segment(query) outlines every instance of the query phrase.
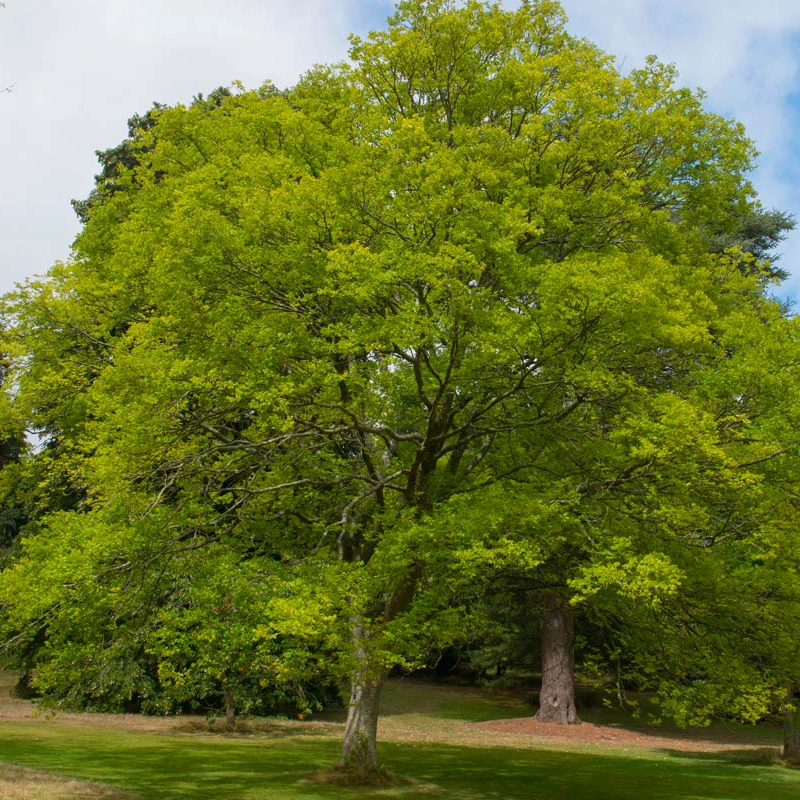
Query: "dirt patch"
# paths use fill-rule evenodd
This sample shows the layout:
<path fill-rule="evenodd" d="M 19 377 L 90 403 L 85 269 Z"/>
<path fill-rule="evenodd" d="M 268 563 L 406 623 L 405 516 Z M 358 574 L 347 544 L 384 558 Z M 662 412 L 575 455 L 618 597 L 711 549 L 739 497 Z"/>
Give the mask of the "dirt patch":
<path fill-rule="evenodd" d="M 562 725 L 538 722 L 533 717 L 525 717 L 474 723 L 469 723 L 473 729 L 519 737 L 531 737 L 542 742 L 552 744 L 572 742 L 597 745 L 619 749 L 637 748 L 674 750 L 684 752 L 718 752 L 748 750 L 758 751 L 775 746 L 774 735 L 756 729 L 745 731 L 732 730 L 721 732 L 717 730 L 663 731 L 657 727 L 643 729 L 613 725 L 601 725 L 584 722 L 579 725 Z"/>
<path fill-rule="evenodd" d="M 28 700 L 21 699 L 13 695 L 13 690 L 16 685 L 18 677 L 15 673 L 0 671 L 0 719 L 9 720 L 32 719 L 36 710 L 35 704 Z"/>

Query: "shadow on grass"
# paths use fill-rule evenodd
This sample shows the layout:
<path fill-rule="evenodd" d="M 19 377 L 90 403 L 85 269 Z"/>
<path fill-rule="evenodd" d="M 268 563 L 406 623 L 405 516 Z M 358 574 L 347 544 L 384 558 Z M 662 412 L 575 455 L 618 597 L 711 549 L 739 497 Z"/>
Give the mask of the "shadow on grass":
<path fill-rule="evenodd" d="M 397 678 L 388 681 L 383 690 L 381 706 L 381 716 L 386 717 L 408 714 L 431 714 L 441 719 L 469 721 L 486 721 L 503 716 L 507 718 L 533 716 L 536 710 L 525 697 L 518 693 L 506 691 L 493 691 L 471 686 L 440 684 L 420 678 Z"/>
<path fill-rule="evenodd" d="M 703 728 L 681 728 L 674 724 L 647 725 L 647 723 L 634 720 L 615 720 L 605 717 L 601 711 L 582 714 L 583 721 L 631 732 L 644 737 L 652 737 L 656 739 L 672 739 L 684 742 L 711 743 L 723 745 L 748 745 L 766 748 L 778 747 L 783 733 L 775 728 L 719 723 Z"/>
<path fill-rule="evenodd" d="M 227 730 L 224 722 L 218 723 L 200 719 L 190 720 L 173 725 L 165 734 L 188 734 L 212 738 L 243 739 L 258 737 L 263 740 L 266 736 L 271 739 L 306 737 L 319 737 L 328 738 L 339 735 L 341 726 L 337 724 L 331 724 L 332 720 L 322 721 L 298 721 L 286 719 L 275 720 L 268 718 L 252 718 L 239 721 L 235 730 Z"/>
<path fill-rule="evenodd" d="M 785 764 L 781 759 L 781 747 L 764 747 L 762 748 L 755 748 L 733 749 L 713 752 L 705 751 L 680 751 L 664 748 L 660 752 L 672 757 L 696 760 L 721 764 L 733 764 L 739 766 L 772 766 L 779 765 L 791 769 L 800 769 L 796 766 Z"/>
<path fill-rule="evenodd" d="M 0 725 L 0 760 L 106 783 L 132 792 L 147 800 L 326 800 L 376 797 L 403 800 L 625 800 L 637 799 L 749 800 L 768 797 L 772 800 L 795 800 L 800 794 L 800 773 L 770 766 L 741 767 L 733 763 L 662 753 L 651 755 L 599 754 L 469 747 L 433 744 L 381 743 L 380 755 L 385 768 L 410 780 L 383 788 L 340 787 L 315 783 L 311 777 L 330 766 L 338 757 L 339 739 L 271 737 L 240 739 L 233 737 L 176 736 L 67 729 L 52 725 L 40 728 L 9 723 Z"/>
<path fill-rule="evenodd" d="M 484 749 L 445 746 L 419 747 L 404 745 L 395 750 L 385 748 L 385 762 L 394 771 L 412 775 L 425 783 L 450 787 L 453 798 L 506 798 L 538 800 L 629 800 L 641 798 L 651 800 L 672 800 L 676 798 L 742 800 L 765 798 L 787 800 L 800 796 L 800 773 L 762 764 L 744 767 L 732 759 L 717 763 L 698 759 L 685 759 L 681 753 L 630 756 L 622 753 L 606 754 Z"/>
<path fill-rule="evenodd" d="M 429 679 L 410 677 L 390 679 L 384 688 L 381 709 L 382 719 L 405 714 L 428 715 L 437 719 L 470 722 L 480 722 L 507 719 L 533 717 L 538 708 L 530 702 L 533 693 L 499 690 L 495 691 L 459 684 L 440 683 Z M 579 713 L 582 720 L 597 725 L 608 726 L 655 739 L 670 739 L 700 743 L 711 742 L 727 745 L 753 745 L 767 748 L 779 746 L 782 732 L 778 727 L 758 726 L 730 723 L 716 723 L 708 727 L 688 729 L 669 723 L 652 725 L 643 720 L 632 719 L 629 711 L 602 707 L 581 708 Z M 345 710 L 327 711 L 316 718 L 326 721 L 341 723 L 345 718 Z M 657 710 L 653 703 L 640 699 L 646 709 Z"/>

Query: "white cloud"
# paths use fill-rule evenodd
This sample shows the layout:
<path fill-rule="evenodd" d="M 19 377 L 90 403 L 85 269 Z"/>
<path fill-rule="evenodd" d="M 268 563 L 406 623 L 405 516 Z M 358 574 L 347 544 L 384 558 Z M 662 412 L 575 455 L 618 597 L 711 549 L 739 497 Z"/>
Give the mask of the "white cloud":
<path fill-rule="evenodd" d="M 94 151 L 116 145 L 126 134 L 126 118 L 149 108 L 152 102 L 187 102 L 195 95 L 238 80 L 253 88 L 269 79 L 280 86 L 290 85 L 311 65 L 345 59 L 349 31 L 381 23 L 392 9 L 389 2 L 358 0 L 128 0 L 9 0 L 0 12 L 0 88 L 15 81 L 13 92 L 0 97 L 0 294 L 28 275 L 44 272 L 55 260 L 66 258 L 78 225 L 68 201 L 88 195 L 97 166 Z"/>
<path fill-rule="evenodd" d="M 800 214 L 800 148 L 796 134 L 800 121 L 800 3 L 793 0 L 585 0 L 561 0 L 570 20 L 570 31 L 588 38 L 616 56 L 625 69 L 640 65 L 645 55 L 654 53 L 663 61 L 676 64 L 682 84 L 706 90 L 709 109 L 742 122 L 761 153 L 753 180 L 765 205 Z M 796 233 L 784 243 L 782 265 L 794 274 L 783 288 L 783 293 L 800 298 L 800 234 Z"/>

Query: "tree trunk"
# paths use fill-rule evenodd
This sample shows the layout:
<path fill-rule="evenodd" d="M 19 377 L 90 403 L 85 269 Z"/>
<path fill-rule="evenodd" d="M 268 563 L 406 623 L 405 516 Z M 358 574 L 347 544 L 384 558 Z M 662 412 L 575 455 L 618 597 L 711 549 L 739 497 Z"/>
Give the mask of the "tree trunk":
<path fill-rule="evenodd" d="M 352 624 L 352 635 L 354 647 L 355 667 L 351 682 L 350 700 L 343 742 L 342 754 L 339 766 L 367 780 L 378 772 L 376 744 L 380 697 L 385 675 L 382 670 L 371 670 L 367 646 L 368 632 L 363 620 L 354 620 Z"/>
<path fill-rule="evenodd" d="M 574 637 L 574 613 L 571 606 L 556 592 L 547 592 L 544 596 L 544 611 L 541 632 L 542 668 L 542 683 L 539 702 L 540 708 L 534 719 L 540 722 L 563 724 L 581 724 L 576 711 L 575 695 L 573 645 Z"/>
<path fill-rule="evenodd" d="M 226 689 L 223 693 L 226 707 L 226 729 L 232 732 L 236 730 L 236 710 L 234 693 L 230 690 Z"/>
<path fill-rule="evenodd" d="M 795 695 L 790 695 L 785 702 L 783 711 L 784 717 L 783 729 L 784 735 L 784 741 L 782 755 L 783 759 L 788 763 L 796 765 L 800 765 L 800 699 Z"/>
<path fill-rule="evenodd" d="M 366 777 L 377 772 L 378 768 L 376 746 L 378 718 L 380 697 L 383 682 L 381 677 L 368 677 L 362 672 L 352 678 L 350 700 L 344 737 L 340 766 Z"/>

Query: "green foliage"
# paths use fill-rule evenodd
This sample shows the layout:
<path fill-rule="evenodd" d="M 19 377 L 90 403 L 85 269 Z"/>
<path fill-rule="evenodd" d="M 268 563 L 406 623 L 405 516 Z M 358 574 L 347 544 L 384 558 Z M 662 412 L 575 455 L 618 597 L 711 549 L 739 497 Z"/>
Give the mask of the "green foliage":
<path fill-rule="evenodd" d="M 3 346 L 2 329 L 0 327 L 0 548 L 6 547 L 14 541 L 25 518 L 24 501 L 17 490 L 19 462 L 25 449 L 23 425 L 13 412 L 13 393 L 9 384 L 10 361 Z"/>
<path fill-rule="evenodd" d="M 119 180 L 124 173 L 132 170 L 138 165 L 137 146 L 145 132 L 149 130 L 155 125 L 158 113 L 166 107 L 159 103 L 154 103 L 153 107 L 144 114 L 135 114 L 127 120 L 128 137 L 117 146 L 104 151 L 96 151 L 97 158 L 102 168 L 101 172 L 95 176 L 95 187 L 86 200 L 72 200 L 72 207 L 82 224 L 87 223 L 93 207 L 118 191 L 126 189 L 126 184 Z M 220 90 L 216 90 L 208 99 L 215 98 Z M 201 94 L 198 100 L 202 100 Z"/>
<path fill-rule="evenodd" d="M 338 675 L 331 672 L 330 650 L 337 633 L 326 593 L 312 591 L 298 576 L 288 579 L 281 563 L 268 560 L 247 561 L 217 544 L 199 553 L 192 547 L 165 553 L 166 540 L 155 532 L 152 519 L 136 528 L 110 527 L 100 514 L 62 514 L 50 517 L 45 528 L 24 541 L 26 557 L 5 572 L 1 599 L 20 668 L 30 670 L 35 663 L 34 689 L 45 695 L 46 705 L 109 711 L 134 708 L 163 713 L 189 706 L 215 712 L 224 707 L 222 698 L 229 692 L 241 713 L 296 709 L 300 714 L 337 700 L 335 686 Z"/>
<path fill-rule="evenodd" d="M 145 652 L 155 660 L 162 693 L 147 706 L 152 710 L 171 710 L 176 706 L 208 707 L 220 696 L 242 713 L 265 713 L 290 709 L 302 715 L 338 701 L 337 675 L 331 671 L 331 643 L 335 636 L 336 620 L 331 610 L 298 577 L 287 581 L 279 564 L 242 563 L 230 553 L 217 554 L 215 548 L 187 561 L 182 595 L 157 612 L 153 634 L 145 646 Z"/>
<path fill-rule="evenodd" d="M 554 585 L 611 614 L 621 605 L 653 613 L 675 604 L 707 568 L 700 549 L 770 535 L 777 509 L 790 507 L 797 448 L 797 326 L 766 293 L 771 267 L 764 259 L 789 222 L 764 216 L 746 179 L 754 149 L 739 125 L 703 111 L 700 96 L 675 85 L 676 71 L 653 60 L 624 76 L 597 47 L 569 35 L 556 2 L 525 1 L 513 12 L 488 3 L 405 0 L 385 31 L 352 41 L 352 67 L 316 68 L 287 92 L 233 90 L 133 119 L 130 138 L 101 158 L 104 169 L 71 260 L 6 298 L 4 315 L 12 343 L 15 404 L 28 426 L 40 432 L 76 502 L 24 541 L 17 564 L 0 576 L 0 593 L 13 648 L 47 632 L 37 667 L 42 688 L 104 698 L 151 697 L 156 678 L 175 701 L 215 687 L 235 692 L 266 679 L 277 698 L 321 674 L 421 664 L 427 648 L 456 640 L 469 588 L 512 568 L 541 588 Z M 276 575 L 292 589 L 283 624 L 273 581 Z M 102 678 L 87 686 L 92 663 L 103 665 Z"/>
<path fill-rule="evenodd" d="M 771 280 L 783 280 L 789 276 L 787 272 L 775 264 L 778 258 L 774 253 L 775 249 L 795 227 L 796 223 L 794 217 L 784 212 L 776 210 L 767 211 L 761 208 L 757 208 L 750 211 L 745 215 L 726 220 L 725 229 L 716 231 L 710 238 L 709 246 L 712 252 L 722 252 L 739 247 L 743 253 L 752 257 L 752 261 L 743 260 L 742 264 L 745 269 L 759 269 L 765 277 Z"/>

